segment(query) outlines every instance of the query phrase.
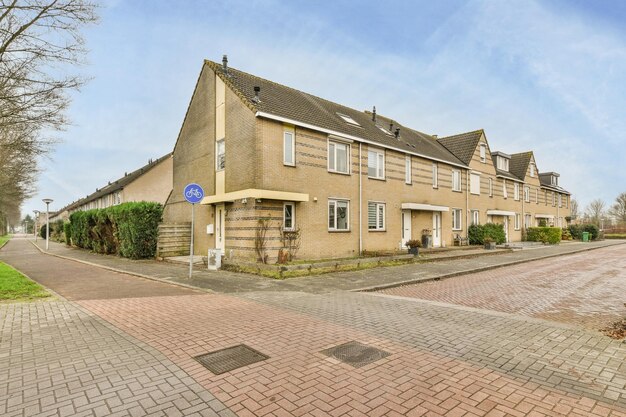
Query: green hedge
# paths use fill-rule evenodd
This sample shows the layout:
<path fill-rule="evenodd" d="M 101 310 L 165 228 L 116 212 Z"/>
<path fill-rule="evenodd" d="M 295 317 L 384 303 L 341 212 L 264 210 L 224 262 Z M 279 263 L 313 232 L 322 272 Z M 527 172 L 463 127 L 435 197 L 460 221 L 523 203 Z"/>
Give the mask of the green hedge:
<path fill-rule="evenodd" d="M 582 232 L 588 232 L 591 236 L 591 240 L 595 240 L 599 237 L 600 233 L 599 229 L 596 225 L 592 224 L 585 224 L 583 225 L 570 225 L 568 229 L 569 229 L 570 233 L 574 239 L 582 240 Z"/>
<path fill-rule="evenodd" d="M 158 226 L 162 217 L 162 207 L 159 203 L 143 202 L 131 202 L 103 209 L 97 209 L 73 213 L 70 217 L 70 232 L 73 244 L 78 247 L 105 254 L 115 254 L 132 259 L 153 258 L 156 254 L 157 236 Z"/>
<path fill-rule="evenodd" d="M 604 238 L 605 237 L 607 239 L 626 239 L 626 233 L 608 233 L 610 234 L 605 234 Z"/>
<path fill-rule="evenodd" d="M 476 244 L 480 245 L 484 244 L 484 239 L 488 237 L 492 239 L 498 244 L 502 244 L 506 242 L 506 237 L 503 224 L 487 223 L 483 225 L 471 225 L 468 229 L 468 236 L 470 244 Z"/>
<path fill-rule="evenodd" d="M 530 241 L 546 243 L 552 244 L 556 244 L 560 242 L 562 234 L 562 229 L 558 227 L 531 227 L 527 229 L 527 240 Z"/>
<path fill-rule="evenodd" d="M 65 241 L 66 245 L 71 246 L 71 226 L 70 222 L 65 222 L 63 226 L 64 230 Z"/>

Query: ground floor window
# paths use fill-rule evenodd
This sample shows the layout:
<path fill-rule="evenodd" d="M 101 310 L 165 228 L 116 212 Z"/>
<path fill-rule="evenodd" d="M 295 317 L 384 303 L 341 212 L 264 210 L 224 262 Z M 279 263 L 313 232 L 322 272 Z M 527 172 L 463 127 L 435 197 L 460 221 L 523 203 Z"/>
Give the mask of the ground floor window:
<path fill-rule="evenodd" d="M 385 204 L 376 202 L 368 202 L 368 230 L 385 230 Z"/>
<path fill-rule="evenodd" d="M 461 230 L 462 228 L 462 221 L 461 223 L 462 217 L 462 210 L 460 209 L 452 209 L 452 229 L 455 230 Z"/>
<path fill-rule="evenodd" d="M 291 202 L 287 203 L 284 203 L 283 212 L 283 230 L 288 231 L 293 231 L 295 224 L 295 204 Z"/>
<path fill-rule="evenodd" d="M 516 213 L 515 216 L 514 226 L 515 230 L 520 230 L 521 224 L 521 217 L 520 213 Z"/>
<path fill-rule="evenodd" d="M 479 211 L 477 210 L 472 210 L 471 213 L 472 224 L 474 225 L 478 225 L 480 224 Z"/>
<path fill-rule="evenodd" d="M 527 228 L 531 227 L 532 221 L 532 216 L 530 214 L 526 214 L 525 217 L 525 228 Z"/>
<path fill-rule="evenodd" d="M 347 200 L 332 199 L 328 201 L 328 229 L 332 231 L 339 230 L 349 230 L 349 201 Z"/>

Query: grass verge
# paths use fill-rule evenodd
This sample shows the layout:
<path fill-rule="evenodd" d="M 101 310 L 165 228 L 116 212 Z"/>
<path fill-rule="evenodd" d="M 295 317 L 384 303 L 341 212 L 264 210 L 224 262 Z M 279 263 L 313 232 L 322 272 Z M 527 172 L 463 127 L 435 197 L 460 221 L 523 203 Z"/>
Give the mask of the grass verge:
<path fill-rule="evenodd" d="M 9 241 L 10 237 L 10 235 L 3 235 L 5 236 L 0 236 L 0 248 L 1 248 Z"/>
<path fill-rule="evenodd" d="M 0 301 L 30 301 L 49 297 L 51 294 L 47 292 L 44 288 L 26 277 L 18 271 L 3 262 L 0 262 Z"/>

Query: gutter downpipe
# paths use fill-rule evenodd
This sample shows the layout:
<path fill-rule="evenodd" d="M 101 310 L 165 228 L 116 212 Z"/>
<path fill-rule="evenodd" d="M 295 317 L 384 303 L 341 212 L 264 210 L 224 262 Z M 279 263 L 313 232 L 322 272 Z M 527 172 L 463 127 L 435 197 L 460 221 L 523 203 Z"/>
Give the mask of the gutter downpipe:
<path fill-rule="evenodd" d="M 358 160 L 359 174 L 359 256 L 363 255 L 362 254 L 362 244 L 363 246 L 362 237 L 362 159 L 361 161 L 362 156 L 361 153 L 362 149 L 362 144 L 363 143 L 359 142 L 359 162 Z"/>
<path fill-rule="evenodd" d="M 469 243 L 469 224 L 470 226 L 469 219 L 469 190 L 470 182 L 469 184 L 470 178 L 470 170 L 466 170 L 466 237 L 468 240 L 468 245 Z"/>

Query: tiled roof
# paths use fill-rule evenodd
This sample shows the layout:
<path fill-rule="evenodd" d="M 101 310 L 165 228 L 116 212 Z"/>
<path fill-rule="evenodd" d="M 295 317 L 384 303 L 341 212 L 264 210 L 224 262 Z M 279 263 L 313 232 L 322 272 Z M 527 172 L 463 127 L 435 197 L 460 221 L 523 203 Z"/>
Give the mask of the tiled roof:
<path fill-rule="evenodd" d="M 93 193 L 75 202 L 74 202 L 59 210 L 61 212 L 74 209 L 104 196 L 122 189 L 129 184 L 145 173 L 149 171 L 161 162 L 170 157 L 173 154 L 169 153 L 155 160 L 151 160 L 148 164 L 130 173 L 125 174 L 125 175 L 117 180 L 110 182 L 102 188 L 96 189 L 96 192 Z"/>
<path fill-rule="evenodd" d="M 227 76 L 224 72 L 222 65 L 212 61 L 204 61 L 253 111 L 291 120 L 347 135 L 357 137 L 374 143 L 457 165 L 463 165 L 463 163 L 430 135 L 405 127 L 394 121 L 393 130 L 400 128 L 399 139 L 389 129 L 390 119 L 377 115 L 376 122 L 372 121 L 372 113 L 356 110 L 312 95 L 229 67 Z M 338 115 L 347 115 L 356 122 L 358 126 L 347 122 Z M 259 101 L 256 101 L 254 87 L 260 87 Z"/>
<path fill-rule="evenodd" d="M 521 180 L 524 180 L 527 172 L 530 161 L 532 157 L 532 152 L 531 151 L 527 152 L 517 153 L 511 155 L 510 164 L 509 168 L 511 173 Z"/>
<path fill-rule="evenodd" d="M 437 141 L 441 144 L 465 164 L 469 165 L 479 141 L 484 132 L 482 129 L 437 139 Z"/>
<path fill-rule="evenodd" d="M 507 171 L 501 170 L 496 167 L 495 169 L 497 175 L 517 181 L 521 181 L 518 177 Z M 495 162 L 494 165 L 495 167 Z"/>

